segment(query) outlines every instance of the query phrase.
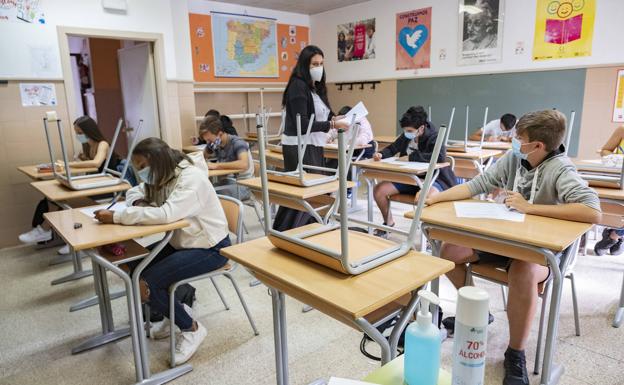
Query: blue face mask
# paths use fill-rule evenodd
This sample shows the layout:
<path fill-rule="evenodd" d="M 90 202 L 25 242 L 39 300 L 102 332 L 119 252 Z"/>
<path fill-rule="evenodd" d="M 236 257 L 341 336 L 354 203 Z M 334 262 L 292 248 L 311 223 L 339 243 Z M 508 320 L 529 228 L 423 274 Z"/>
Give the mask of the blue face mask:
<path fill-rule="evenodd" d="M 217 137 L 214 142 L 210 143 L 210 147 L 212 151 L 214 151 L 219 148 L 219 147 L 221 143 L 221 138 L 219 137 Z"/>
<path fill-rule="evenodd" d="M 522 144 L 517 138 L 513 137 L 512 140 L 512 151 L 514 155 L 522 160 L 526 160 L 527 159 L 529 154 L 523 153 L 521 152 L 521 148 Z"/>
<path fill-rule="evenodd" d="M 148 184 L 153 184 L 150 177 L 150 168 L 149 166 L 137 171 L 136 172 L 136 173 L 140 181 L 141 181 Z"/>
<path fill-rule="evenodd" d="M 416 133 L 414 132 L 409 132 L 405 131 L 404 134 L 404 135 L 407 139 L 412 140 L 416 138 Z"/>
<path fill-rule="evenodd" d="M 86 144 L 88 141 L 88 139 L 86 135 L 84 134 L 76 134 L 76 136 L 78 140 L 81 144 Z"/>

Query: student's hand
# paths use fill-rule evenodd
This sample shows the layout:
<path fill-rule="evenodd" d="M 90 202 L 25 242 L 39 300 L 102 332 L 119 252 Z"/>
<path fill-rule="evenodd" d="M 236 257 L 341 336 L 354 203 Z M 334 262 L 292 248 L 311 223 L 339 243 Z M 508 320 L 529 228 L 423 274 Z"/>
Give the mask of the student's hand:
<path fill-rule="evenodd" d="M 511 137 L 506 137 L 504 136 L 499 138 L 501 142 L 511 142 L 512 138 L 511 140 Z"/>
<path fill-rule="evenodd" d="M 191 143 L 194 145 L 198 145 L 199 143 L 199 139 L 197 137 L 193 136 L 189 139 L 191 139 Z"/>
<path fill-rule="evenodd" d="M 337 120 L 341 120 L 345 118 L 345 115 L 336 115 L 332 117 L 332 120 L 337 121 Z"/>
<path fill-rule="evenodd" d="M 216 170 L 218 167 L 218 163 L 216 162 L 207 162 L 208 169 L 211 170 Z"/>
<path fill-rule="evenodd" d="M 532 205 L 527 201 L 524 198 L 520 193 L 516 192 L 508 191 L 507 193 L 508 195 L 505 201 L 506 206 L 514 209 L 522 213 L 528 213 Z"/>
<path fill-rule="evenodd" d="M 376 161 L 380 161 L 383 157 L 384 156 L 380 153 L 378 152 L 373 155 L 373 160 Z"/>
<path fill-rule="evenodd" d="M 334 128 L 337 129 L 341 129 L 348 130 L 348 129 L 350 125 L 349 123 L 343 120 L 335 120 L 334 123 Z"/>
<path fill-rule="evenodd" d="M 488 142 L 495 142 L 500 141 L 500 138 L 496 136 L 490 136 L 485 140 Z"/>
<path fill-rule="evenodd" d="M 114 224 L 113 219 L 114 211 L 108 210 L 97 210 L 99 211 L 95 211 L 95 218 L 100 222 L 106 224 Z"/>

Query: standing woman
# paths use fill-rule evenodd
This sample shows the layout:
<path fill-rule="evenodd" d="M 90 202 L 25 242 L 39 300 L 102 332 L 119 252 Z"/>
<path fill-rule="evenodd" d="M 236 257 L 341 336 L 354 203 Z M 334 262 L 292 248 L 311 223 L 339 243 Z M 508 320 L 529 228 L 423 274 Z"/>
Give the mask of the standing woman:
<path fill-rule="evenodd" d="M 322 167 L 325 165 L 323 148 L 327 140 L 327 132 L 331 129 L 347 129 L 349 124 L 334 118 L 327 96 L 326 79 L 323 67 L 324 56 L 321 49 L 311 44 L 302 50 L 283 95 L 282 104 L 286 111 L 285 127 L 281 142 L 283 147 L 284 165 L 285 171 L 291 171 L 296 170 L 298 163 L 297 130 L 297 114 L 300 114 L 302 135 L 306 132 L 312 113 L 314 116 L 310 136 L 303 158 L 303 164 Z M 280 231 L 305 225 L 314 221 L 310 215 L 296 210 L 280 207 L 275 219 L 274 228 Z"/>

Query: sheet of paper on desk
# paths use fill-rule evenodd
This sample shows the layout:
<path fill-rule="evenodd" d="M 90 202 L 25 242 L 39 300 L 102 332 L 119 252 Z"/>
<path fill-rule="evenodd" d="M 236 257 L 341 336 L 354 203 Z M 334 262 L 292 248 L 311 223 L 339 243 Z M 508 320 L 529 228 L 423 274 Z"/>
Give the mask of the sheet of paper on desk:
<path fill-rule="evenodd" d="M 95 213 L 96 211 L 106 209 L 111 204 L 103 204 L 105 205 L 94 206 L 81 209 L 80 210 L 82 213 L 91 218 L 95 221 L 97 221 L 95 218 Z M 117 211 L 121 211 L 125 210 L 127 206 L 125 201 L 120 201 L 122 202 L 116 202 L 114 206 L 113 206 L 108 210 Z"/>
<path fill-rule="evenodd" d="M 422 162 L 414 162 L 398 160 L 398 158 L 394 157 L 389 157 L 391 158 L 386 158 L 381 160 L 381 162 L 398 166 L 403 168 L 412 169 L 427 169 L 429 165 L 428 163 Z"/>
<path fill-rule="evenodd" d="M 207 145 L 205 144 L 201 144 L 199 145 L 195 145 L 195 147 L 198 148 L 196 149 L 201 151 L 205 150 L 205 149 Z"/>
<path fill-rule="evenodd" d="M 471 218 L 494 219 L 518 222 L 523 222 L 525 218 L 525 214 L 510 210 L 503 204 L 486 203 L 466 202 L 454 202 L 455 213 L 458 218 Z"/>
<path fill-rule="evenodd" d="M 368 112 L 366 108 L 362 102 L 360 101 L 349 111 L 345 114 L 345 118 L 344 118 L 340 120 L 350 124 L 353 116 L 355 113 L 356 117 L 356 118 L 355 122 L 357 123 L 361 121 L 361 119 L 367 116 Z"/>
<path fill-rule="evenodd" d="M 355 380 L 345 379 L 343 378 L 331 377 L 328 384 L 326 385 L 376 385 L 372 383 Z"/>

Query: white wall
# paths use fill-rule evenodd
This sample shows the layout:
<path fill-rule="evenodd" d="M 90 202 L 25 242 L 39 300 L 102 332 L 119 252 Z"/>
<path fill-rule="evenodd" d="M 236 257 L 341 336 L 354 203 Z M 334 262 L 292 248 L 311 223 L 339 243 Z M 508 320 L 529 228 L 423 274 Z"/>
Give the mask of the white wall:
<path fill-rule="evenodd" d="M 261 8 L 244 6 L 220 2 L 200 0 L 188 0 L 188 12 L 191 13 L 208 14 L 212 11 L 242 14 L 247 14 L 251 16 L 257 16 L 275 18 L 279 23 L 299 25 L 302 26 L 310 26 L 310 18 L 308 15 L 295 13 L 278 11 Z"/>
<path fill-rule="evenodd" d="M 164 37 L 166 77 L 177 78 L 176 65 L 176 56 L 183 55 L 190 56 L 190 44 L 179 46 L 174 37 L 172 10 L 185 2 L 181 0 L 128 0 L 128 11 L 124 14 L 104 12 L 100 0 L 47 0 L 41 2 L 46 20 L 46 25 L 33 25 L 25 23 L 4 22 L 0 23 L 0 52 L 4 53 L 0 62 L 0 78 L 17 79 L 39 78 L 62 79 L 56 26 L 80 27 L 138 32 L 161 33 Z M 50 64 L 46 71 L 36 71 L 31 65 L 31 47 L 47 52 Z M 188 16 L 185 14 L 187 22 L 186 32 L 188 37 Z M 179 48 L 188 50 L 183 53 Z"/>
<path fill-rule="evenodd" d="M 333 82 L 362 80 L 444 76 L 482 73 L 509 72 L 615 64 L 624 63 L 624 33 L 621 27 L 624 16 L 624 0 L 596 0 L 597 5 L 592 54 L 590 57 L 534 62 L 532 58 L 532 53 L 536 7 L 536 0 L 505 0 L 505 8 L 503 42 L 503 57 L 501 62 L 485 65 L 457 66 L 458 16 L 458 0 L 414 0 L 409 2 L 402 0 L 373 0 L 367 2 L 311 16 L 311 41 L 325 51 L 325 64 L 328 80 Z M 425 7 L 432 7 L 432 23 L 431 68 L 427 69 L 395 71 L 396 13 Z M 338 63 L 336 52 L 336 28 L 339 24 L 376 17 L 376 59 Z M 524 42 L 525 51 L 523 55 L 515 55 L 516 43 Z M 447 56 L 445 62 L 438 59 L 440 49 L 446 49 Z"/>

